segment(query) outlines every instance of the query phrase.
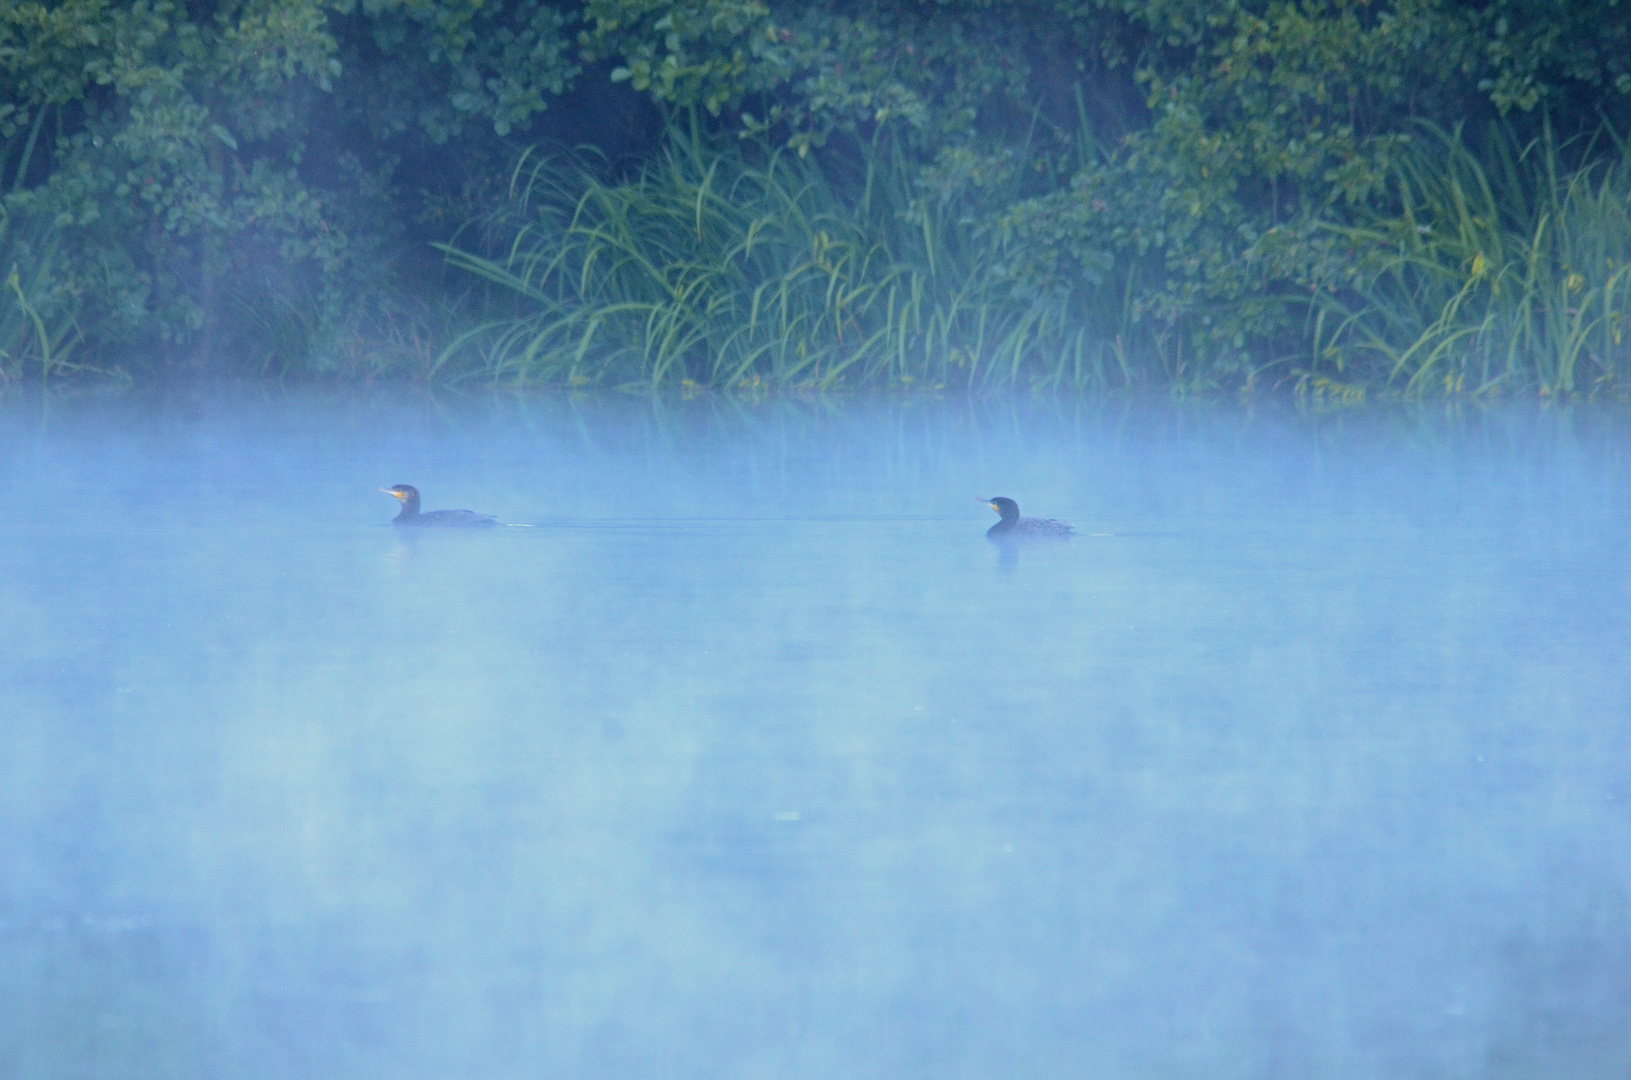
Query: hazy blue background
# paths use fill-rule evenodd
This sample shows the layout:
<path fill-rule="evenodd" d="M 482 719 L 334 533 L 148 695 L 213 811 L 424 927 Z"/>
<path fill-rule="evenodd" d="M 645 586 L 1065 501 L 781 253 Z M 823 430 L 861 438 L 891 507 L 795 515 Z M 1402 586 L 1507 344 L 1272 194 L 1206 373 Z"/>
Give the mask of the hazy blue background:
<path fill-rule="evenodd" d="M 1620 1080 L 1631 1073 L 1631 593 L 1631 417 L 1616 411 L 1373 409 L 1309 417 L 1283 405 L 852 399 L 837 403 L 377 397 L 247 391 L 202 398 L 0 399 L 0 1075 L 9 1078 L 484 1078 L 1533 1077 Z M 993 494 L 1078 525 L 1071 543 L 1006 552 L 985 541 Z M 416 483 L 428 509 L 466 507 L 534 528 L 406 532 L 385 526 L 397 506 L 375 487 Z"/>

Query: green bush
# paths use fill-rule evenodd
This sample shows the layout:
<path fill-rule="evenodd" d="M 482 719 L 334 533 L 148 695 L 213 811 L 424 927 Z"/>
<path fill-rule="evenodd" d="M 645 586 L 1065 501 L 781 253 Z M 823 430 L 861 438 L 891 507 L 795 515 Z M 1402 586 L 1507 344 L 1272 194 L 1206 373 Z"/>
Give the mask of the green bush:
<path fill-rule="evenodd" d="M 0 371 L 72 361 L 144 376 L 224 372 L 326 377 L 496 378 L 595 382 L 988 385 L 1164 383 L 1193 390 L 1300 378 L 1351 379 L 1411 392 L 1446 385 L 1576 392 L 1613 375 L 1620 286 L 1585 250 L 1620 185 L 1619 146 L 1590 132 L 1631 128 L 1631 5 L 1608 0 L 1068 0 L 485 0 L 16 0 L 0 4 L 0 201 L 16 283 L 0 307 Z M 1435 231 L 1429 244 L 1403 235 L 1423 214 L 1460 236 L 1448 182 L 1475 203 L 1486 185 L 1502 222 L 1471 256 Z M 527 159 L 513 203 L 504 182 L 527 145 L 584 146 L 595 168 Z M 1430 135 L 1500 121 L 1512 146 Z M 1551 125 L 1563 149 L 1543 171 L 1527 146 Z M 496 248 L 457 228 L 480 218 Z"/>
<path fill-rule="evenodd" d="M 1631 161 L 1625 145 L 1604 137 L 1605 155 L 1592 146 L 1560 146 L 1548 133 L 1523 144 L 1507 126 L 1494 126 L 1478 148 L 1469 146 L 1460 131 L 1432 133 L 1401 159 L 1391 178 L 1397 201 L 1393 212 L 1335 232 L 1355 252 L 1352 289 L 1322 293 L 1314 306 L 1314 354 L 1329 369 L 1412 393 L 1439 390 L 1481 393 L 1534 388 L 1549 395 L 1613 387 L 1629 355 L 1625 321 L 1631 306 Z"/>

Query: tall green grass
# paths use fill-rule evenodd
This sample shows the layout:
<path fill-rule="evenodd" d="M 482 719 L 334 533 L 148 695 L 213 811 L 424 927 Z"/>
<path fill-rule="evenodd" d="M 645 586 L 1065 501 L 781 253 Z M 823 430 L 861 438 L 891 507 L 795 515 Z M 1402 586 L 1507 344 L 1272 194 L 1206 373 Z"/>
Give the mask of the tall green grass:
<path fill-rule="evenodd" d="M 37 221 L 21 220 L 0 203 L 0 381 L 21 379 L 32 374 L 44 381 L 81 368 L 70 359 L 81 339 L 71 311 L 65 310 L 53 273 L 57 261 L 59 236 L 56 229 Z"/>
<path fill-rule="evenodd" d="M 1607 132 L 1596 145 L 1560 145 L 1548 134 L 1523 144 L 1505 127 L 1495 127 L 1476 149 L 1459 132 L 1430 132 L 1399 165 L 1394 176 L 1397 200 L 1392 212 L 1340 231 L 1355 252 L 1362 274 L 1352 295 L 1319 295 L 1312 308 L 1312 351 L 1323 368 L 1342 372 L 1356 382 L 1384 386 L 1411 395 L 1433 392 L 1470 393 L 1537 391 L 1544 395 L 1590 392 L 1624 384 L 1628 354 L 1626 318 L 1631 311 L 1631 154 Z"/>
<path fill-rule="evenodd" d="M 504 382 L 663 386 L 835 388 L 841 386 L 1105 386 L 1131 378 L 1111 345 L 1092 335 L 1061 301 L 1020 299 L 997 280 L 978 224 L 958 219 L 951 209 L 914 201 L 908 167 L 881 150 L 868 154 L 845 184 L 836 183 L 810 158 L 760 147 L 706 149 L 698 140 L 675 139 L 655 161 L 620 183 L 568 159 L 530 158 L 517 170 L 510 216 L 497 223 L 503 244 L 456 243 L 442 247 L 451 263 L 508 293 L 509 310 L 456 339 L 437 362 L 452 373 Z"/>

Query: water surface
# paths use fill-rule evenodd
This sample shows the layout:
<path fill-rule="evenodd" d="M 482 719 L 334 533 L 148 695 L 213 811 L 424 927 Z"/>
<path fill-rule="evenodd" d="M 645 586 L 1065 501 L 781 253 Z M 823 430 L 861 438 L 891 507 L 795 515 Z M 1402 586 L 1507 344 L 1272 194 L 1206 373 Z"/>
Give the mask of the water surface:
<path fill-rule="evenodd" d="M 0 1076 L 34 1078 L 382 1078 L 1603 1077 L 1631 1076 L 1631 588 L 1627 585 L 1631 420 L 1616 412 L 1374 410 L 1311 417 L 1277 405 L 931 400 L 750 403 L 238 392 L 156 399 L 0 401 Z M 1002 549 L 984 540 L 993 494 L 1079 527 L 1069 544 Z M 428 509 L 465 506 L 519 527 L 410 532 L 385 525 L 396 505 L 376 487 L 416 483 Z"/>

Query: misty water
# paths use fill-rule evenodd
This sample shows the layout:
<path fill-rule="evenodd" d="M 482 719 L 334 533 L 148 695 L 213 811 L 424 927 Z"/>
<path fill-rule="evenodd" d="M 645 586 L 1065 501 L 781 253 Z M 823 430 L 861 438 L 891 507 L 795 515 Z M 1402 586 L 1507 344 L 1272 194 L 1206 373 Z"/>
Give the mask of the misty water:
<path fill-rule="evenodd" d="M 18 1080 L 266 1078 L 1605 1078 L 1631 1075 L 1631 624 L 1631 417 L 1617 411 L 1403 407 L 1310 414 L 1281 403 L 915 399 L 756 402 L 224 391 L 160 397 L 0 400 L 0 1075 Z M 376 487 L 416 483 L 427 507 L 487 511 L 513 526 L 483 531 L 390 528 L 396 504 Z M 1067 543 L 1007 547 L 985 540 L 995 494 L 1079 529 Z"/>

